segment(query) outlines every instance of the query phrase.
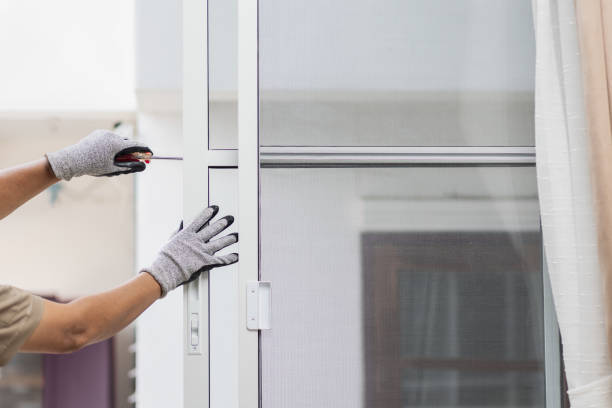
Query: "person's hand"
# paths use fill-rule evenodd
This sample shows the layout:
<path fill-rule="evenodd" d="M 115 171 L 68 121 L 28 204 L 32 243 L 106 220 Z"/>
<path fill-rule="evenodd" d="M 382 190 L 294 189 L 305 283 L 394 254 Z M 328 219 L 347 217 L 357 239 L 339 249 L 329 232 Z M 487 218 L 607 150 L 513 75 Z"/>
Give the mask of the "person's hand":
<path fill-rule="evenodd" d="M 161 288 L 161 297 L 178 286 L 189 281 L 201 272 L 220 266 L 229 265 L 238 262 L 238 253 L 223 255 L 215 255 L 216 252 L 237 242 L 239 234 L 233 233 L 216 239 L 212 239 L 232 224 L 235 219 L 231 216 L 226 216 L 212 223 L 208 223 L 217 213 L 219 209 L 217 206 L 211 206 L 202 211 L 190 225 L 177 231 L 160 251 L 156 259 L 150 267 L 144 269 L 140 272 L 147 272 L 157 281 Z"/>
<path fill-rule="evenodd" d="M 117 157 L 134 153 L 153 153 L 150 149 L 139 142 L 122 137 L 108 130 L 96 130 L 77 143 L 56 152 L 47 154 L 46 156 L 53 172 L 57 178 L 66 180 L 83 175 L 98 176 L 112 176 L 143 171 L 146 167 L 145 163 L 137 160 L 131 161 L 116 161 Z"/>

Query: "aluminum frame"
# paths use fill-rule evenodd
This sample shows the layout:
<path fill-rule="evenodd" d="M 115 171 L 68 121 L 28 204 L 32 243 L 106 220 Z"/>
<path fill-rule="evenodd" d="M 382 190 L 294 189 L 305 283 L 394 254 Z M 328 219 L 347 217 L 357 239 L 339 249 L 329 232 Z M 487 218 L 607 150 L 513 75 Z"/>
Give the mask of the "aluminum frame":
<path fill-rule="evenodd" d="M 535 165 L 535 149 L 528 147 L 505 147 L 501 148 L 483 147 L 277 147 L 269 146 L 261 148 L 261 166 L 268 167 L 322 166 L 347 165 L 379 165 L 383 166 L 402 165 Z"/>
<path fill-rule="evenodd" d="M 259 243 L 259 107 L 258 57 L 259 53 L 258 24 L 258 0 L 238 0 L 238 174 L 239 196 L 238 215 L 240 222 L 240 257 L 238 279 L 238 378 L 238 407 L 243 408 L 256 408 L 260 405 L 259 368 L 259 333 L 247 330 L 246 295 L 248 281 L 259 280 L 259 268 L 260 264 Z"/>
<path fill-rule="evenodd" d="M 202 209 L 202 203 L 208 202 L 208 189 L 207 178 L 202 176 L 207 175 L 208 130 L 208 87 L 207 4 L 206 0 L 183 0 L 183 68 L 182 119 L 184 150 L 183 171 L 183 220 L 188 224 Z M 209 317 L 208 290 L 209 286 L 208 273 L 202 273 L 200 277 L 183 288 L 183 407 L 188 408 L 209 408 Z M 200 354 L 189 354 L 190 333 L 190 311 L 199 309 L 199 330 Z M 195 294 L 198 298 L 196 305 L 188 299 Z"/>

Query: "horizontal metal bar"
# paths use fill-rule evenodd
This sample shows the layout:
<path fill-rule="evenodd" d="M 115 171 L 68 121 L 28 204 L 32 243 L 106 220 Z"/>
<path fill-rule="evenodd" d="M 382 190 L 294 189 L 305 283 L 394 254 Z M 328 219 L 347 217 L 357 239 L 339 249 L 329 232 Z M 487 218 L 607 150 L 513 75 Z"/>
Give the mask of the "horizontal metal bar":
<path fill-rule="evenodd" d="M 457 165 L 535 165 L 535 149 L 531 147 L 320 147 L 262 147 L 260 150 L 261 164 L 265 166 L 328 165 Z"/>
<path fill-rule="evenodd" d="M 285 147 L 265 146 L 260 148 L 260 164 L 265 167 L 340 166 L 362 166 L 443 165 L 480 165 L 487 166 L 494 165 L 503 166 L 508 165 L 531 166 L 535 164 L 535 148 L 531 147 L 299 147 Z M 207 159 L 209 167 L 237 167 L 237 150 L 208 150 Z"/>

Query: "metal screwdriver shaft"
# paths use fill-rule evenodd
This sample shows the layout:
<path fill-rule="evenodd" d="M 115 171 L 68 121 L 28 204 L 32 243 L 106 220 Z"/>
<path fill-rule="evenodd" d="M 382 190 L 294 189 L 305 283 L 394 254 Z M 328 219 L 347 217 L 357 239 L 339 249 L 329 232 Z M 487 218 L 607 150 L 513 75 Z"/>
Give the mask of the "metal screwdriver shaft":
<path fill-rule="evenodd" d="M 183 157 L 175 156 L 151 156 L 148 160 L 183 160 Z"/>
<path fill-rule="evenodd" d="M 177 156 L 155 156 L 149 152 L 134 152 L 117 157 L 116 161 L 120 162 L 139 161 L 143 161 L 147 162 L 150 160 L 183 160 L 183 157 Z"/>

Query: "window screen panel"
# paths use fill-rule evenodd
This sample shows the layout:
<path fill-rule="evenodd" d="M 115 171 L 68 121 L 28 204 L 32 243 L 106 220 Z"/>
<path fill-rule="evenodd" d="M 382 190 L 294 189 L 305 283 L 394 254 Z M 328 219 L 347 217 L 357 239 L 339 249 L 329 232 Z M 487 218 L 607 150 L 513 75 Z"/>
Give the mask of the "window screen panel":
<path fill-rule="evenodd" d="M 527 0 L 391 0 L 387 1 L 261 0 L 259 6 L 260 133 L 262 145 L 337 146 L 460 146 L 533 145 L 533 89 L 535 58 L 531 2 Z"/>
<path fill-rule="evenodd" d="M 534 168 L 519 167 L 437 167 L 407 168 L 265 168 L 261 169 L 261 279 L 273 282 L 272 330 L 261 332 L 261 395 L 263 408 L 298 407 L 545 407 L 542 290 L 542 256 Z"/>

